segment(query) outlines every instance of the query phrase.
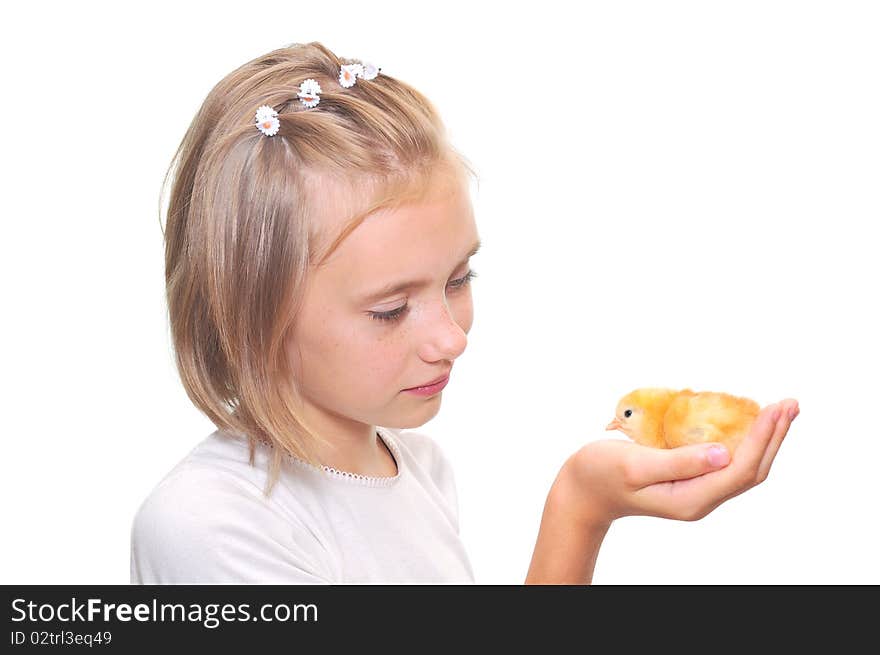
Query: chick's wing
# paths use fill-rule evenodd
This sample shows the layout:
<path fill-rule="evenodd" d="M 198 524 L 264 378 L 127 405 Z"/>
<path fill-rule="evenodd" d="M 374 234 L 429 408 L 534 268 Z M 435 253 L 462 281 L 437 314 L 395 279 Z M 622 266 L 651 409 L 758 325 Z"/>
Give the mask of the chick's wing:
<path fill-rule="evenodd" d="M 669 448 L 693 443 L 716 442 L 724 443 L 732 453 L 751 427 L 760 410 L 759 404 L 749 399 L 718 392 L 696 392 L 685 390 L 674 398 L 664 416 L 663 427 L 665 440 Z"/>

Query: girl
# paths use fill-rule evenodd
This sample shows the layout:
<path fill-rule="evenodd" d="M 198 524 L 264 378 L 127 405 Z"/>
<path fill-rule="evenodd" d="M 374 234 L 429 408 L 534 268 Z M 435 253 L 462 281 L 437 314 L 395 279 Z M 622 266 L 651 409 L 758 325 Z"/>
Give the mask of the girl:
<path fill-rule="evenodd" d="M 429 436 L 412 430 L 435 416 L 456 359 L 464 352 L 473 319 L 470 259 L 481 245 L 468 194 L 469 166 L 448 142 L 435 108 L 417 90 L 364 62 L 340 58 L 318 42 L 280 48 L 239 67 L 214 87 L 193 119 L 168 172 L 175 171 L 165 226 L 167 299 L 177 366 L 190 399 L 218 428 L 175 465 L 140 506 L 132 524 L 131 581 L 139 583 L 473 583 L 471 564 L 459 538 L 455 478 L 441 448 Z M 705 444 L 660 451 L 620 440 L 591 442 L 565 460 L 548 494 L 526 583 L 589 583 L 600 545 L 613 519 L 637 513 L 692 521 L 764 479 L 798 408 L 792 399 L 764 409 L 732 462 L 724 448 Z"/>

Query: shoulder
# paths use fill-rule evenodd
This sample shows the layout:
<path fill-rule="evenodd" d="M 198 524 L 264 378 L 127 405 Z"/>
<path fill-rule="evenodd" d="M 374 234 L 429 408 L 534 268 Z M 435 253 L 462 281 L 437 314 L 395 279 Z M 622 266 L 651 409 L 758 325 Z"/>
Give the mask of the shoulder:
<path fill-rule="evenodd" d="M 267 497 L 258 483 L 259 477 L 249 478 L 244 469 L 236 466 L 237 461 L 208 456 L 204 448 L 197 448 L 160 481 L 137 509 L 131 527 L 131 579 L 138 583 L 159 583 L 324 582 L 329 575 L 323 557 L 323 546 L 300 518 L 283 509 L 271 496 Z"/>
<path fill-rule="evenodd" d="M 162 478 L 149 494 L 138 509 L 136 517 L 141 520 L 162 518 L 164 522 L 182 524 L 189 519 L 209 516 L 218 518 L 230 515 L 245 504 L 252 510 L 254 505 L 267 507 L 259 485 L 260 477 L 258 469 L 249 464 L 246 443 L 225 438 L 219 433 L 215 432 L 197 445 Z"/>
<path fill-rule="evenodd" d="M 452 474 L 452 465 L 446 454 L 438 442 L 427 434 L 417 431 L 385 428 L 395 440 L 403 455 L 407 457 L 430 474 L 432 478 L 442 478 Z"/>
<path fill-rule="evenodd" d="M 423 489 L 430 490 L 431 494 L 443 499 L 443 503 L 448 509 L 457 525 L 458 503 L 458 492 L 453 467 L 450 460 L 438 442 L 426 434 L 418 431 L 385 428 L 399 448 L 400 454 L 413 477 Z"/>
<path fill-rule="evenodd" d="M 140 505 L 136 513 L 136 523 L 146 528 L 166 530 L 188 529 L 205 524 L 208 517 L 216 521 L 230 517 L 244 505 L 261 507 L 260 490 L 225 470 L 184 464 L 178 466 L 161 480 Z"/>
<path fill-rule="evenodd" d="M 206 559 L 216 556 L 226 539 L 272 530 L 272 521 L 265 521 L 272 514 L 265 511 L 256 489 L 251 489 L 225 472 L 181 464 L 164 478 L 137 508 L 131 527 L 132 564 L 132 582 L 201 582 L 210 577 L 203 567 Z"/>

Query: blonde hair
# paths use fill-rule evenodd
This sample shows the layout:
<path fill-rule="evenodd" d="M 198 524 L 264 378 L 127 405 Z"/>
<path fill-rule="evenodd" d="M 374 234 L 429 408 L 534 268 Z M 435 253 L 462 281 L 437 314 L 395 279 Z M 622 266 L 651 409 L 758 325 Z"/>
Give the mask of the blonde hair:
<path fill-rule="evenodd" d="M 166 289 L 172 342 L 180 378 L 191 401 L 222 431 L 247 436 L 252 466 L 257 441 L 273 446 L 265 495 L 277 482 L 284 452 L 317 465 L 311 446 L 327 441 L 305 422 L 299 409 L 301 398 L 283 345 L 294 325 L 310 268 L 319 266 L 360 222 L 374 211 L 420 199 L 439 169 L 474 175 L 467 161 L 448 143 L 440 116 L 427 98 L 407 84 L 384 73 L 345 89 L 338 83 L 340 65 L 359 61 L 339 58 L 319 42 L 289 45 L 260 56 L 231 72 L 210 91 L 187 130 L 166 173 L 162 196 L 173 174 L 164 229 Z M 273 137 L 264 136 L 255 126 L 254 115 L 261 104 L 276 109 L 281 128 Z M 308 110 L 297 98 L 299 85 L 311 77 L 322 87 L 319 106 Z M 330 212 L 345 212 L 344 229 L 334 236 L 321 227 Z"/>

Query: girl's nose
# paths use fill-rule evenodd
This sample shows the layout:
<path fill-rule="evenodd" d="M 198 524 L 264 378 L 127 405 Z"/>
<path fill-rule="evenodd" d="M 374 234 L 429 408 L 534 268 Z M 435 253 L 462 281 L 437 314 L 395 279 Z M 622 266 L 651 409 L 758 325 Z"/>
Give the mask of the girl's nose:
<path fill-rule="evenodd" d="M 437 306 L 436 310 L 427 322 L 425 329 L 426 336 L 422 346 L 422 357 L 427 361 L 433 361 L 441 359 L 455 360 L 465 349 L 467 344 L 467 336 L 465 330 L 459 324 L 446 301 L 441 301 Z"/>

